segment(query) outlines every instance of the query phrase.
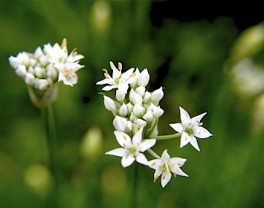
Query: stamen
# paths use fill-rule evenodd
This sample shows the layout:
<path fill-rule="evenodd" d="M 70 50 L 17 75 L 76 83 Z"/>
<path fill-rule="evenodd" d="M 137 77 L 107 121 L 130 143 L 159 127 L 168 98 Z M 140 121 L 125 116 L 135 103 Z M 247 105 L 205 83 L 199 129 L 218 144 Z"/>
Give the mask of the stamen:
<path fill-rule="evenodd" d="M 118 63 L 118 68 L 121 72 L 122 68 L 122 65 L 119 61 Z"/>
<path fill-rule="evenodd" d="M 112 61 L 110 61 L 110 67 L 113 71 L 114 68 L 116 68 Z"/>

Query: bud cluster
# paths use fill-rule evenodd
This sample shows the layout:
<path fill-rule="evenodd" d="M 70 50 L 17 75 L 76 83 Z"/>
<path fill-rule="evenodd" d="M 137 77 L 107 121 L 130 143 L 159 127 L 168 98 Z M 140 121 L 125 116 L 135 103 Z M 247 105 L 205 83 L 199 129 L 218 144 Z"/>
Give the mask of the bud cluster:
<path fill-rule="evenodd" d="M 76 71 L 83 67 L 77 62 L 84 57 L 82 55 L 78 55 L 75 50 L 68 54 L 67 45 L 66 39 L 64 39 L 61 46 L 57 43 L 53 45 L 47 44 L 44 45 L 43 49 L 39 47 L 33 53 L 23 52 L 18 53 L 17 57 L 11 56 L 9 58 L 9 62 L 13 69 L 14 68 L 17 75 L 23 78 L 25 82 L 28 87 L 30 96 L 34 104 L 40 107 L 44 106 L 53 101 L 56 97 L 56 85 L 58 81 L 62 81 L 66 85 L 72 86 L 77 83 L 77 78 Z"/>
<path fill-rule="evenodd" d="M 105 79 L 96 84 L 101 84 L 110 79 L 114 79 L 117 88 L 115 96 L 115 100 L 105 95 L 104 96 L 104 104 L 107 110 L 111 111 L 115 117 L 113 121 L 113 124 L 116 130 L 124 132 L 130 135 L 132 135 L 142 127 L 144 127 L 144 134 L 146 138 L 149 138 L 157 136 L 157 126 L 159 117 L 163 115 L 164 111 L 160 108 L 159 103 L 162 98 L 164 94 L 162 88 L 157 89 L 153 92 L 146 91 L 146 86 L 148 85 L 150 77 L 146 68 L 141 72 L 137 68 L 134 72 L 133 68 L 123 74 L 121 73 L 122 67 L 120 63 L 118 70 L 111 61 L 110 65 L 112 68 L 113 72 L 119 72 L 118 76 L 111 78 L 107 71 L 105 71 Z M 126 76 L 129 75 L 125 80 L 123 76 Z M 128 72 L 130 74 L 124 74 Z"/>

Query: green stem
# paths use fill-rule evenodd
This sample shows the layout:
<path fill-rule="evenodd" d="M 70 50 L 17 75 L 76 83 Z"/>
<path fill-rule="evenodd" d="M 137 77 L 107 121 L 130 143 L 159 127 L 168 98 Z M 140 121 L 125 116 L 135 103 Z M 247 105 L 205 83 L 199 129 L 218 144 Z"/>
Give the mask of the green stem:
<path fill-rule="evenodd" d="M 152 155 L 155 159 L 159 159 L 161 157 L 159 155 L 155 153 L 152 149 L 148 149 L 147 152 Z"/>
<path fill-rule="evenodd" d="M 137 190 L 138 192 L 137 188 L 138 184 L 138 165 L 137 162 L 134 166 L 134 180 L 132 186 L 132 194 L 130 206 L 132 208 L 137 208 L 138 204 L 138 195 Z"/>
<path fill-rule="evenodd" d="M 52 208 L 56 208 L 57 206 L 58 176 L 58 171 L 57 166 L 58 168 L 57 162 L 57 158 L 56 151 L 57 153 L 57 148 L 56 131 L 54 114 L 53 110 L 52 105 L 48 105 L 48 106 L 42 109 L 42 112 L 44 123 L 46 133 L 46 137 L 48 149 L 49 161 L 49 165 L 51 173 L 53 177 L 54 184 L 52 190 L 50 194 L 50 200 L 51 206 Z"/>
<path fill-rule="evenodd" d="M 178 133 L 170 135 L 164 135 L 158 136 L 157 135 L 156 140 L 167 140 L 176 138 L 181 136 L 181 133 Z"/>

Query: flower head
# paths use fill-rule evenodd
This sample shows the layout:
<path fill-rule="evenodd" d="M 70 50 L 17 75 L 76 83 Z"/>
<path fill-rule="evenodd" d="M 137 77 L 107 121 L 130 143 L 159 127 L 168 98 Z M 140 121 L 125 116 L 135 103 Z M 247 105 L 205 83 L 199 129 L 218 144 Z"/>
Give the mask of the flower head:
<path fill-rule="evenodd" d="M 162 154 L 161 158 L 149 161 L 149 167 L 155 169 L 154 177 L 154 181 L 156 181 L 159 176 L 162 175 L 161 178 L 161 184 L 163 188 L 165 187 L 170 180 L 172 175 L 171 173 L 173 173 L 176 178 L 176 175 L 184 176 L 188 177 L 188 175 L 181 170 L 180 167 L 182 167 L 186 161 L 186 159 L 175 157 L 171 158 L 169 154 L 168 155 L 167 150 L 164 150 L 164 151 Z"/>
<path fill-rule="evenodd" d="M 142 136 L 143 128 L 140 128 L 134 135 L 132 139 L 131 140 L 130 136 L 123 132 L 119 131 L 115 131 L 114 133 L 116 137 L 118 143 L 120 144 L 121 148 L 117 148 L 106 153 L 108 155 L 112 155 L 120 157 L 122 157 L 121 163 L 123 167 L 127 167 L 131 165 L 135 160 L 139 163 L 143 164 L 144 165 L 148 165 L 148 161 L 143 153 L 144 152 L 148 149 L 155 145 L 156 141 L 155 139 L 150 139 L 142 140 Z"/>
<path fill-rule="evenodd" d="M 23 78 L 28 88 L 30 97 L 32 101 L 37 107 L 41 107 L 45 106 L 55 100 L 56 96 L 57 89 L 57 82 L 62 81 L 65 85 L 69 85 L 71 86 L 77 83 L 77 78 L 76 71 L 83 67 L 82 65 L 79 65 L 78 61 L 84 57 L 77 54 L 75 50 L 68 55 L 67 43 L 65 38 L 60 46 L 57 42 L 53 46 L 49 43 L 44 45 L 43 50 L 39 47 L 33 52 L 35 53 L 20 52 L 16 57 L 12 56 L 9 57 L 9 62 L 11 66 L 15 69 L 17 75 Z"/>
<path fill-rule="evenodd" d="M 201 114 L 192 118 L 190 118 L 190 116 L 184 109 L 180 107 L 180 113 L 181 123 L 177 123 L 171 124 L 170 125 L 174 130 L 180 133 L 181 133 L 181 142 L 180 147 L 182 147 L 188 144 L 189 143 L 191 143 L 192 146 L 199 151 L 200 151 L 196 137 L 199 138 L 206 138 L 212 136 L 212 134 L 202 126 L 201 120 L 206 113 Z"/>

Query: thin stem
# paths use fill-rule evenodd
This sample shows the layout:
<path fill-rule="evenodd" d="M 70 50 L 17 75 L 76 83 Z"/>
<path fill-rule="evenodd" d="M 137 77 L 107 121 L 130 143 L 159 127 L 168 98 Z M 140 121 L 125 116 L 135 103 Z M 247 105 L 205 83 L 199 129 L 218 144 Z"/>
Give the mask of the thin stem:
<path fill-rule="evenodd" d="M 148 149 L 147 152 L 153 156 L 154 158 L 159 159 L 161 157 L 159 155 L 155 153 L 152 149 Z"/>
<path fill-rule="evenodd" d="M 50 194 L 50 202 L 53 208 L 57 208 L 57 197 L 58 181 L 57 156 L 56 154 L 57 150 L 57 146 L 56 131 L 54 114 L 53 110 L 52 105 L 48 105 L 48 106 L 42 109 L 42 112 L 44 123 L 46 133 L 46 137 L 48 149 L 49 160 L 49 164 L 50 170 L 54 180 L 54 185 L 52 190 Z"/>
<path fill-rule="evenodd" d="M 170 135 L 164 135 L 158 136 L 157 135 L 156 140 L 167 140 L 176 138 L 181 136 L 181 133 L 178 133 Z"/>
<path fill-rule="evenodd" d="M 138 164 L 136 163 L 134 167 L 134 180 L 132 186 L 132 194 L 130 206 L 132 208 L 137 208 L 138 202 L 138 195 L 137 193 L 138 189 L 137 191 L 138 186 L 137 188 L 138 184 Z"/>

